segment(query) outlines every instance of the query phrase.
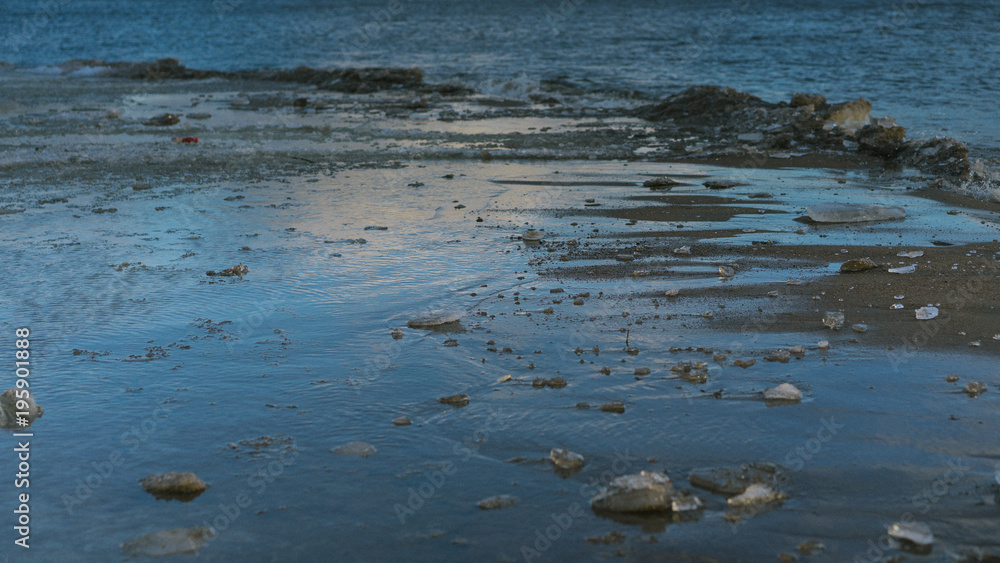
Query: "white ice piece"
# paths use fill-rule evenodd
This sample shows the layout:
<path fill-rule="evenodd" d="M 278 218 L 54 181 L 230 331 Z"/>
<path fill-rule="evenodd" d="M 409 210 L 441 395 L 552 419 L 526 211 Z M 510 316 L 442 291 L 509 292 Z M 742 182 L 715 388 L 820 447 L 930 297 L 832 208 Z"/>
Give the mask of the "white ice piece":
<path fill-rule="evenodd" d="M 813 221 L 828 223 L 857 222 L 902 219 L 906 217 L 906 211 L 901 207 L 870 204 L 823 203 L 807 207 L 806 212 Z"/>

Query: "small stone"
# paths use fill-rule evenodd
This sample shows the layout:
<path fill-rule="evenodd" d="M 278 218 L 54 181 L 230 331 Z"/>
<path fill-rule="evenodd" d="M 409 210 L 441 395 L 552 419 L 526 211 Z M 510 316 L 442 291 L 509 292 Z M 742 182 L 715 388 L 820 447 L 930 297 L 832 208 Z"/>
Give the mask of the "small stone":
<path fill-rule="evenodd" d="M 743 185 L 739 182 L 733 181 L 707 181 L 702 184 L 710 189 L 717 190 L 726 189 L 741 185 Z M 752 135 L 760 135 L 761 141 L 764 137 L 759 133 L 751 134 Z"/>
<path fill-rule="evenodd" d="M 393 425 L 398 426 L 408 426 L 412 424 L 412 421 L 406 416 L 400 416 L 392 420 Z"/>
<path fill-rule="evenodd" d="M 646 376 L 650 375 L 651 371 L 650 368 L 646 367 L 640 367 L 635 369 L 634 374 L 634 375 L 639 376 Z"/>
<path fill-rule="evenodd" d="M 779 292 L 777 291 L 769 291 L 767 294 L 768 297 L 775 298 L 779 297 Z"/>
<path fill-rule="evenodd" d="M 481 500 L 477 504 L 478 507 L 483 510 L 493 510 L 511 507 L 517 505 L 520 501 L 518 497 L 505 494 L 491 497 Z"/>
<path fill-rule="evenodd" d="M 711 319 L 715 316 L 713 311 L 707 311 L 701 314 L 701 316 L 706 319 Z"/>
<path fill-rule="evenodd" d="M 555 448 L 550 451 L 550 458 L 552 462 L 557 468 L 569 471 L 577 470 L 583 467 L 584 463 L 584 456 L 566 449 L 559 448 Z"/>
<path fill-rule="evenodd" d="M 968 394 L 969 397 L 975 398 L 987 390 L 987 388 L 985 384 L 981 382 L 970 382 L 964 387 L 964 391 Z"/>
<path fill-rule="evenodd" d="M 361 441 L 354 441 L 330 450 L 334 454 L 346 457 L 357 457 L 366 458 L 376 454 L 376 448 L 368 443 Z"/>
<path fill-rule="evenodd" d="M 457 407 L 463 407 L 469 404 L 469 399 L 468 395 L 464 394 L 456 394 L 456 395 L 441 397 L 438 400 L 439 403 L 451 405 Z"/>
<path fill-rule="evenodd" d="M 862 259 L 850 260 L 840 265 L 840 273 L 849 273 L 860 272 L 876 268 L 879 265 L 869 258 L 864 258 Z"/>
<path fill-rule="evenodd" d="M 679 294 L 679 290 L 675 288 L 674 288 L 667 290 L 665 293 L 666 297 L 673 298 L 677 297 Z"/>
<path fill-rule="evenodd" d="M 175 115 L 168 113 L 167 113 L 151 118 L 144 123 L 144 125 L 151 126 L 171 126 L 180 122 L 180 118 Z"/>
<path fill-rule="evenodd" d="M 788 363 L 790 359 L 790 354 L 789 350 L 780 349 L 765 358 L 768 361 L 773 362 Z"/>
<path fill-rule="evenodd" d="M 456 322 L 460 320 L 462 313 L 457 311 L 443 311 L 437 310 L 427 312 L 414 317 L 407 322 L 408 327 L 413 328 L 428 328 Z"/>
<path fill-rule="evenodd" d="M 802 392 L 796 387 L 789 383 L 783 383 L 775 387 L 764 391 L 764 399 L 770 401 L 780 401 L 797 402 L 802 400 Z"/>
<path fill-rule="evenodd" d="M 199 496 L 207 489 L 207 485 L 196 475 L 190 472 L 182 473 L 172 472 L 167 474 L 150 475 L 140 480 L 142 488 L 159 500 L 178 500 L 184 502 L 188 502 Z"/>
<path fill-rule="evenodd" d="M 750 367 L 755 364 L 756 361 L 753 357 L 748 360 L 744 360 L 740 359 L 734 360 L 733 365 L 739 367 L 746 369 Z"/>
<path fill-rule="evenodd" d="M 620 401 L 614 401 L 605 403 L 600 406 L 600 410 L 604 412 L 609 412 L 621 414 L 625 413 L 625 404 Z"/>
<path fill-rule="evenodd" d="M 443 342 L 443 346 L 448 347 L 457 347 L 459 344 L 457 340 L 455 339 L 448 339 Z"/>
<path fill-rule="evenodd" d="M 625 475 L 615 478 L 611 483 L 596 494 L 591 501 L 591 507 L 598 511 L 625 512 L 641 512 L 671 510 L 674 493 L 673 485 L 668 477 L 662 473 L 642 471 L 638 474 Z"/>
<path fill-rule="evenodd" d="M 26 389 L 11 388 L 0 394 L 0 428 L 7 429 L 24 429 L 44 414 L 42 407 L 37 405 L 32 394 Z M 27 404 L 21 409 L 18 405 L 19 400 Z M 26 412 L 28 415 L 18 415 L 17 412 Z"/>
<path fill-rule="evenodd" d="M 673 253 L 679 255 L 689 255 L 691 254 L 691 250 L 690 246 L 684 246 L 673 249 Z"/>
<path fill-rule="evenodd" d="M 629 262 L 634 261 L 635 257 L 634 255 L 626 254 L 621 254 L 616 256 L 616 260 L 622 262 Z"/>
<path fill-rule="evenodd" d="M 398 340 L 403 338 L 404 334 L 402 330 L 397 328 L 393 328 L 390 333 L 391 335 L 394 340 Z"/>
<path fill-rule="evenodd" d="M 661 189 L 673 186 L 679 184 L 679 183 L 667 177 L 660 177 L 647 180 L 643 182 L 643 186 L 646 187 L 656 189 Z"/>

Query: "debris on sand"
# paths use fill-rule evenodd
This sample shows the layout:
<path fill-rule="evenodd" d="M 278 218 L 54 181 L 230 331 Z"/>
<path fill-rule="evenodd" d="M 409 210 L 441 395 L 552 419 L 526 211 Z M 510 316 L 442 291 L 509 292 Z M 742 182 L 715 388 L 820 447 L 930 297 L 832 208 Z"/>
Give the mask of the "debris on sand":
<path fill-rule="evenodd" d="M 799 402 L 802 398 L 802 392 L 796 387 L 789 383 L 783 383 L 775 387 L 765 390 L 763 395 L 765 400 L 770 401 Z"/>
<path fill-rule="evenodd" d="M 196 498 L 207 489 L 207 485 L 196 475 L 190 472 L 181 473 L 171 472 L 166 474 L 150 475 L 140 480 L 143 489 L 159 500 L 178 500 L 184 502 L 188 502 Z"/>
<path fill-rule="evenodd" d="M 550 452 L 550 458 L 552 462 L 557 468 L 569 471 L 577 470 L 583 467 L 584 463 L 584 457 L 580 454 L 571 451 L 567 449 L 557 448 L 553 448 Z"/>
<path fill-rule="evenodd" d="M 929 551 L 934 542 L 934 537 L 930 528 L 925 524 L 918 522 L 898 522 L 890 526 L 888 530 L 888 536 L 900 542 L 905 546 L 919 550 L 924 550 Z"/>
<path fill-rule="evenodd" d="M 611 483 L 596 494 L 591 501 L 591 507 L 597 511 L 624 512 L 641 512 L 671 510 L 675 491 L 670 479 L 664 473 L 643 471 L 638 474 L 625 475 L 615 478 Z"/>
<path fill-rule="evenodd" d="M 462 313 L 458 311 L 451 311 L 435 310 L 425 312 L 410 319 L 407 323 L 408 328 L 427 328 L 434 327 L 459 321 L 461 319 Z"/>
<path fill-rule="evenodd" d="M 366 458 L 375 454 L 377 450 L 374 446 L 362 441 L 353 441 L 349 443 L 330 450 L 331 452 L 337 455 L 348 457 L 357 457 Z"/>
<path fill-rule="evenodd" d="M 249 269 L 241 263 L 239 264 L 218 272 L 212 270 L 206 271 L 206 276 L 240 277 L 248 273 Z"/>
<path fill-rule="evenodd" d="M 749 486 L 740 494 L 734 497 L 727 499 L 727 504 L 731 507 L 736 508 L 769 503 L 786 498 L 788 496 L 784 494 L 767 484 L 756 483 Z"/>
<path fill-rule="evenodd" d="M 520 501 L 518 497 L 507 495 L 499 495 L 480 500 L 477 504 L 478 507 L 483 510 L 491 510 L 507 508 L 517 505 Z"/>
<path fill-rule="evenodd" d="M 901 219 L 906 218 L 906 211 L 901 207 L 870 204 L 823 203 L 807 207 L 806 213 L 814 221 L 824 223 L 862 222 Z"/>
<path fill-rule="evenodd" d="M 28 426 L 35 420 L 43 415 L 43 408 L 36 404 L 32 394 L 26 389 L 11 388 L 0 395 L 0 428 L 7 429 L 22 429 Z M 26 412 L 27 416 L 17 414 Z"/>
<path fill-rule="evenodd" d="M 193 527 L 165 530 L 145 535 L 123 543 L 121 547 L 124 554 L 129 557 L 138 557 L 143 556 L 156 557 L 180 554 L 188 554 L 195 553 L 201 549 L 207 541 L 213 539 L 214 534 L 211 528 L 203 527 Z"/>
<path fill-rule="evenodd" d="M 454 395 L 438 398 L 438 403 L 446 404 L 457 407 L 463 407 L 469 404 L 469 399 L 468 395 L 464 394 L 458 394 Z"/>
<path fill-rule="evenodd" d="M 915 314 L 917 320 L 930 320 L 935 318 L 938 316 L 939 312 L 938 308 L 933 306 L 927 306 L 916 309 Z"/>

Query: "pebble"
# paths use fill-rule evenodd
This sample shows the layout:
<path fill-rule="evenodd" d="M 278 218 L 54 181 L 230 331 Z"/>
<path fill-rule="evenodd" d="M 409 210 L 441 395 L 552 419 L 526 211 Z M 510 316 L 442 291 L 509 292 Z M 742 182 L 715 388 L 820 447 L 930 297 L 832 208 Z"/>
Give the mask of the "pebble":
<path fill-rule="evenodd" d="M 9 429 L 23 429 L 26 427 L 18 423 L 18 417 L 17 412 L 27 412 L 27 416 L 19 417 L 27 420 L 28 426 L 44 414 L 43 408 L 37 405 L 32 394 L 26 389 L 11 388 L 0 394 L 0 428 Z M 26 402 L 27 408 L 18 408 L 17 401 L 19 400 Z M 19 399 L 17 395 L 20 393 L 23 396 Z"/>
<path fill-rule="evenodd" d="M 783 383 L 775 387 L 764 391 L 764 399 L 771 401 L 782 401 L 797 402 L 802 400 L 802 392 L 796 387 L 789 383 Z"/>
<path fill-rule="evenodd" d="M 616 256 L 616 260 L 622 262 L 630 262 L 634 260 L 636 256 L 632 255 L 625 254 L 621 254 Z"/>
<path fill-rule="evenodd" d="M 507 495 L 499 495 L 480 500 L 477 504 L 478 507 L 483 510 L 491 510 L 507 508 L 517 505 L 520 501 L 518 497 Z"/>
<path fill-rule="evenodd" d="M 734 360 L 733 365 L 739 367 L 746 369 L 750 367 L 755 364 L 756 361 L 753 357 L 748 360 L 742 360 L 740 359 Z"/>
<path fill-rule="evenodd" d="M 600 410 L 604 412 L 611 412 L 621 414 L 625 412 L 625 404 L 620 401 L 614 401 L 605 403 L 600 406 Z"/>
<path fill-rule="evenodd" d="M 580 454 L 571 451 L 567 449 L 557 448 L 553 448 L 550 452 L 550 458 L 552 462 L 557 468 L 565 470 L 577 470 L 583 467 L 584 463 L 584 457 Z"/>
<path fill-rule="evenodd" d="M 532 382 L 532 387 L 539 388 L 548 387 L 554 389 L 560 389 L 567 386 L 567 381 L 560 377 L 548 378 L 550 379 L 542 378 L 535 378 Z"/>
<path fill-rule="evenodd" d="M 408 426 L 412 424 L 412 421 L 406 416 L 402 416 L 395 418 L 391 422 L 396 426 Z"/>
<path fill-rule="evenodd" d="M 411 328 L 427 328 L 455 322 L 461 318 L 462 313 L 457 311 L 429 311 L 412 318 L 406 324 Z"/>
<path fill-rule="evenodd" d="M 394 340 L 398 340 L 403 338 L 404 334 L 402 330 L 398 328 L 393 328 L 390 333 L 392 337 Z"/>
<path fill-rule="evenodd" d="M 840 273 L 851 273 L 864 271 L 876 268 L 879 265 L 869 258 L 850 260 L 843 263 L 840 267 Z"/>
<path fill-rule="evenodd" d="M 664 473 L 643 471 L 638 474 L 625 475 L 616 478 L 591 499 L 591 507 L 595 510 L 617 512 L 640 512 L 664 510 L 671 510 L 674 494 L 674 488 L 669 478 Z"/>
<path fill-rule="evenodd" d="M 977 397 L 981 394 L 987 390 L 986 385 L 981 382 L 970 382 L 964 387 L 964 391 L 968 394 L 968 396 L 973 398 Z"/>
<path fill-rule="evenodd" d="M 646 376 L 650 375 L 651 371 L 650 368 L 646 367 L 640 367 L 635 369 L 634 374 L 634 375 L 639 376 Z"/>
<path fill-rule="evenodd" d="M 674 288 L 673 288 L 666 291 L 665 294 L 668 297 L 672 297 L 670 298 L 677 297 L 679 294 L 679 290 Z"/>
<path fill-rule="evenodd" d="M 207 485 L 196 474 L 189 472 L 181 473 L 171 472 L 166 474 L 150 475 L 140 480 L 143 489 L 158 499 L 165 500 L 179 500 L 187 503 L 197 497 L 207 489 Z"/>
<path fill-rule="evenodd" d="M 441 397 L 438 400 L 439 403 L 451 405 L 457 407 L 463 407 L 469 404 L 469 399 L 468 395 L 464 394 L 456 394 L 456 395 Z"/>
<path fill-rule="evenodd" d="M 376 454 L 376 448 L 368 443 L 361 441 L 354 441 L 330 450 L 331 452 L 337 455 L 348 457 L 357 457 L 366 458 Z"/>

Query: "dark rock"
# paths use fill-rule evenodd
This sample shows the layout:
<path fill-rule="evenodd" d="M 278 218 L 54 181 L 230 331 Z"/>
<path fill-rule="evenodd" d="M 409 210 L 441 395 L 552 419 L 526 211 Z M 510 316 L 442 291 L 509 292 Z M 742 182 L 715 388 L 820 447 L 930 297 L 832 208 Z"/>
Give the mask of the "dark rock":
<path fill-rule="evenodd" d="M 907 129 L 896 124 L 895 120 L 891 118 L 883 118 L 872 124 L 866 125 L 855 133 L 855 137 L 858 143 L 860 151 L 883 157 L 890 158 L 894 156 L 902 150 Z"/>
<path fill-rule="evenodd" d="M 144 490 L 160 500 L 178 500 L 184 502 L 188 502 L 199 496 L 207 489 L 207 485 L 196 475 L 190 472 L 182 473 L 171 472 L 164 474 L 147 476 L 140 481 Z"/>
<path fill-rule="evenodd" d="M 708 85 L 690 87 L 678 94 L 669 97 L 660 103 L 640 110 L 640 116 L 648 120 L 659 121 L 670 119 L 684 122 L 701 123 L 712 122 L 739 111 L 755 107 L 764 107 L 770 105 L 757 97 L 734 89 Z"/>
<path fill-rule="evenodd" d="M 826 99 L 824 96 L 817 94 L 794 93 L 789 104 L 793 107 L 813 106 L 814 110 L 819 108 L 826 104 Z"/>
<path fill-rule="evenodd" d="M 180 118 L 173 114 L 166 113 L 159 116 L 154 117 L 144 122 L 144 125 L 151 126 L 171 126 L 180 122 Z"/>

